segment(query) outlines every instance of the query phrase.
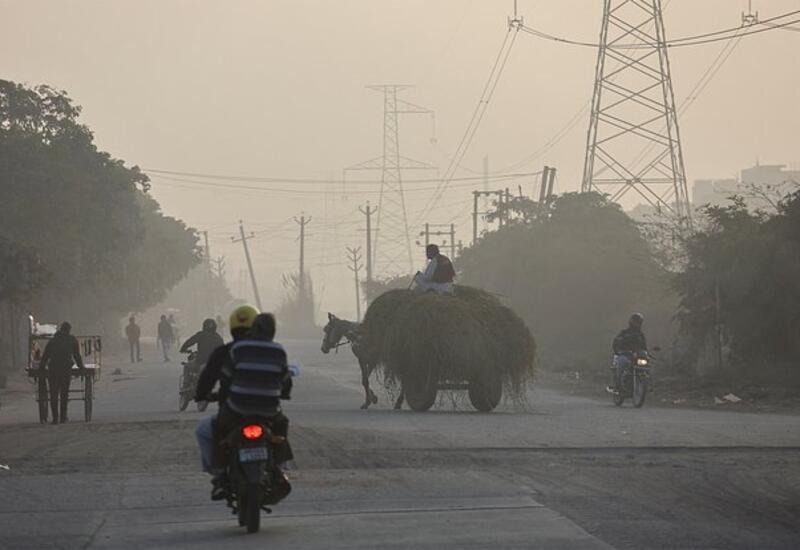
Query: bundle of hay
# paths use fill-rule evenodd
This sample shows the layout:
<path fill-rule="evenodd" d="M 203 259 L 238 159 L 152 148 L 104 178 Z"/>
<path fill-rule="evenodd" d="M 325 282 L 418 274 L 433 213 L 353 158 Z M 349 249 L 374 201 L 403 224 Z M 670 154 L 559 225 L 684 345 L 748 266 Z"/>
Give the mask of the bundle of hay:
<path fill-rule="evenodd" d="M 453 297 L 406 290 L 394 290 L 386 292 L 373 301 L 366 313 L 362 327 L 362 345 L 382 368 L 385 381 L 391 383 L 402 382 L 405 387 L 416 384 L 426 386 L 468 382 L 475 386 L 500 383 L 508 398 L 523 400 L 527 383 L 532 379 L 536 347 L 533 337 L 522 319 L 491 294 L 479 289 L 456 285 Z M 487 406 L 477 408 L 491 410 L 494 406 Z M 471 388 L 470 399 L 476 404 Z"/>

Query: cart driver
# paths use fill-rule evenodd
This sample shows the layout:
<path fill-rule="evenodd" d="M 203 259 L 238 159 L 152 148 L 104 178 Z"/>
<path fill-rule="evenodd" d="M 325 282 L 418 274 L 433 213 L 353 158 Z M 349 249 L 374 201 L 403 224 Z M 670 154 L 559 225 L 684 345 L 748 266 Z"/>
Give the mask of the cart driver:
<path fill-rule="evenodd" d="M 43 376 L 47 367 L 48 385 L 53 424 L 64 423 L 68 421 L 67 410 L 73 363 L 77 365 L 82 373 L 85 369 L 81 356 L 78 340 L 71 334 L 71 326 L 69 322 L 64 322 L 46 346 L 39 365 L 40 376 Z"/>
<path fill-rule="evenodd" d="M 426 246 L 426 255 L 428 263 L 424 272 L 418 272 L 414 277 L 414 282 L 417 288 L 425 292 L 432 291 L 438 294 L 453 294 L 453 282 L 456 275 L 452 262 L 449 258 L 440 253 L 439 247 L 435 244 L 430 244 Z"/>

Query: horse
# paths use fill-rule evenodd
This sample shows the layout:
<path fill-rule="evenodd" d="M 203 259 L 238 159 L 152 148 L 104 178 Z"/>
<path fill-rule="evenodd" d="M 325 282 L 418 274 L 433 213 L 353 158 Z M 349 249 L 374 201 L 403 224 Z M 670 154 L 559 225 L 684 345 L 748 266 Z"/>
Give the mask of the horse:
<path fill-rule="evenodd" d="M 352 351 L 359 363 L 365 395 L 365 401 L 360 408 L 365 409 L 378 401 L 377 395 L 370 389 L 369 377 L 378 365 L 379 359 L 375 357 L 370 357 L 361 339 L 361 324 L 336 317 L 333 313 L 328 313 L 328 324 L 323 328 L 324 334 L 321 349 L 322 353 L 327 354 L 333 349 L 338 350 L 339 346 L 350 344 Z M 394 409 L 400 409 L 404 399 L 404 393 L 401 388 L 400 394 L 394 405 Z"/>

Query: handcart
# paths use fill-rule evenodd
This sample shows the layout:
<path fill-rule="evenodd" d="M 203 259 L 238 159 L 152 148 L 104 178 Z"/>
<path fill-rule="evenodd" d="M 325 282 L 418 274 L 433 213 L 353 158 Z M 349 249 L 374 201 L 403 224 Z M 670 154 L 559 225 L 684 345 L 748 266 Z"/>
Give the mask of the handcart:
<path fill-rule="evenodd" d="M 76 336 L 85 367 L 83 371 L 76 366 L 72 366 L 72 378 L 81 382 L 77 385 L 73 383 L 70 387 L 68 401 L 83 401 L 84 407 L 84 421 L 89 422 L 92 416 L 95 383 L 99 377 L 102 363 L 102 341 L 100 336 L 96 335 Z M 29 315 L 29 352 L 26 370 L 29 378 L 36 388 L 35 399 L 38 405 L 40 423 L 48 422 L 50 402 L 46 371 L 42 373 L 39 368 L 39 362 L 48 342 L 54 335 L 57 329 L 56 325 L 37 323 L 33 317 Z"/>

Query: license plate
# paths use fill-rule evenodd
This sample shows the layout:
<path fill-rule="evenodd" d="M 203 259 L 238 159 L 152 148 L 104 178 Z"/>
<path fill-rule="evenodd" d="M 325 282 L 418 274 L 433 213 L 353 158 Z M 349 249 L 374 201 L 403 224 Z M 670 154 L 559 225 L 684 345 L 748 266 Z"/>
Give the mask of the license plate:
<path fill-rule="evenodd" d="M 239 458 L 240 462 L 247 462 L 268 461 L 268 451 L 266 447 L 256 447 L 254 448 L 243 448 L 239 450 Z"/>

